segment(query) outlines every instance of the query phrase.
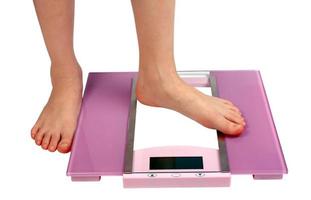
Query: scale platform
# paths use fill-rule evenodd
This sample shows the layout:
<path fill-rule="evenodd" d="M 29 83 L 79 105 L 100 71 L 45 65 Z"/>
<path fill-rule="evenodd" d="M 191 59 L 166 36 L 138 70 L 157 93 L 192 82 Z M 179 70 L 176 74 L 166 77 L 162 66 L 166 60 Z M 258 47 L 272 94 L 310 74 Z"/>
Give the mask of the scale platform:
<path fill-rule="evenodd" d="M 67 175 L 74 181 L 99 181 L 102 176 L 123 176 L 123 186 L 128 188 L 145 187 L 219 187 L 230 186 L 231 175 L 246 174 L 253 175 L 254 179 L 281 179 L 288 171 L 271 113 L 260 72 L 255 70 L 244 70 L 242 71 L 179 71 L 179 75 L 189 84 L 206 94 L 223 98 L 231 101 L 240 109 L 246 121 L 246 126 L 242 134 L 237 137 L 229 137 L 216 130 L 206 128 L 190 119 L 172 110 L 163 108 L 146 106 L 137 101 L 135 92 L 137 72 L 111 72 L 89 73 L 82 104 L 67 171 Z"/>

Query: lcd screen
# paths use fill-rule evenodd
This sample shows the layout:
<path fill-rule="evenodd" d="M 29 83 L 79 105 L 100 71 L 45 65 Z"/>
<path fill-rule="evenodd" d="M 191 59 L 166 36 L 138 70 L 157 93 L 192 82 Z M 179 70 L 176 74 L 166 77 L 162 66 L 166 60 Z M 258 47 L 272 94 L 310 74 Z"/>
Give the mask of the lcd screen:
<path fill-rule="evenodd" d="M 150 170 L 160 170 L 179 169 L 203 169 L 203 158 L 198 156 L 199 157 L 150 157 L 150 162 L 149 166 Z"/>

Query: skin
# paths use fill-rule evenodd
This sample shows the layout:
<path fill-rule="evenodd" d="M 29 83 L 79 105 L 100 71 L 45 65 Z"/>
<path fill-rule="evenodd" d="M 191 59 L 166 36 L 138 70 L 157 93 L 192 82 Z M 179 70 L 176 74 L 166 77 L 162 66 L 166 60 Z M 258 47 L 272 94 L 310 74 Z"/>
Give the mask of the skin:
<path fill-rule="evenodd" d="M 132 4 L 136 25 L 137 35 L 139 47 L 139 72 L 136 91 L 137 98 L 141 103 L 152 106 L 168 108 L 177 111 L 207 127 L 217 129 L 226 134 L 231 135 L 238 135 L 244 130 L 245 122 L 238 108 L 229 101 L 215 97 L 207 96 L 186 83 L 177 75 L 174 57 L 174 22 L 175 0 L 169 0 L 161 1 L 155 0 L 132 0 Z M 31 136 L 39 146 L 52 152 L 57 151 L 65 153 L 70 151 L 73 137 L 81 104 L 82 92 L 82 71 L 74 54 L 73 43 L 74 0 L 55 0 L 51 1 L 34 0 L 34 3 L 47 49 L 51 60 L 51 79 L 53 88 L 49 99 L 38 119 L 31 131 Z"/>

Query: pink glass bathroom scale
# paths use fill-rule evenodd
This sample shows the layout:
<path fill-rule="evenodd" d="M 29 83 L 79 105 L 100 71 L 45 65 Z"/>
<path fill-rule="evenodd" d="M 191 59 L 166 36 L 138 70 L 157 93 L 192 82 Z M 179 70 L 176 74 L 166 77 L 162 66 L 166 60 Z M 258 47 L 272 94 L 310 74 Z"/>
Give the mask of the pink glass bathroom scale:
<path fill-rule="evenodd" d="M 89 73 L 82 104 L 78 123 L 67 170 L 67 175 L 71 177 L 72 181 L 99 181 L 102 176 L 123 176 L 123 186 L 127 188 L 144 187 L 219 187 L 230 186 L 231 175 L 247 174 L 251 175 L 256 179 L 281 179 L 288 171 L 276 130 L 260 73 L 255 70 L 242 70 L 240 71 L 179 71 L 179 75 L 188 83 L 205 94 L 220 97 L 231 101 L 240 109 L 246 121 L 246 126 L 242 134 L 238 137 L 229 137 L 216 130 L 206 128 L 190 119 L 175 111 L 163 108 L 146 106 L 137 101 L 135 90 L 137 72 L 109 72 Z"/>

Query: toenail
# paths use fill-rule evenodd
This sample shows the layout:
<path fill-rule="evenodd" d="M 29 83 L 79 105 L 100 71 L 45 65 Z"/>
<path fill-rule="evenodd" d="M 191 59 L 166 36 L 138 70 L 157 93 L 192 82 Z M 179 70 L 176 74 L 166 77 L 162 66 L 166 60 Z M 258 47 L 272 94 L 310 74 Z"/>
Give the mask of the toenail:
<path fill-rule="evenodd" d="M 61 146 L 66 147 L 69 145 L 66 143 L 62 143 Z"/>

